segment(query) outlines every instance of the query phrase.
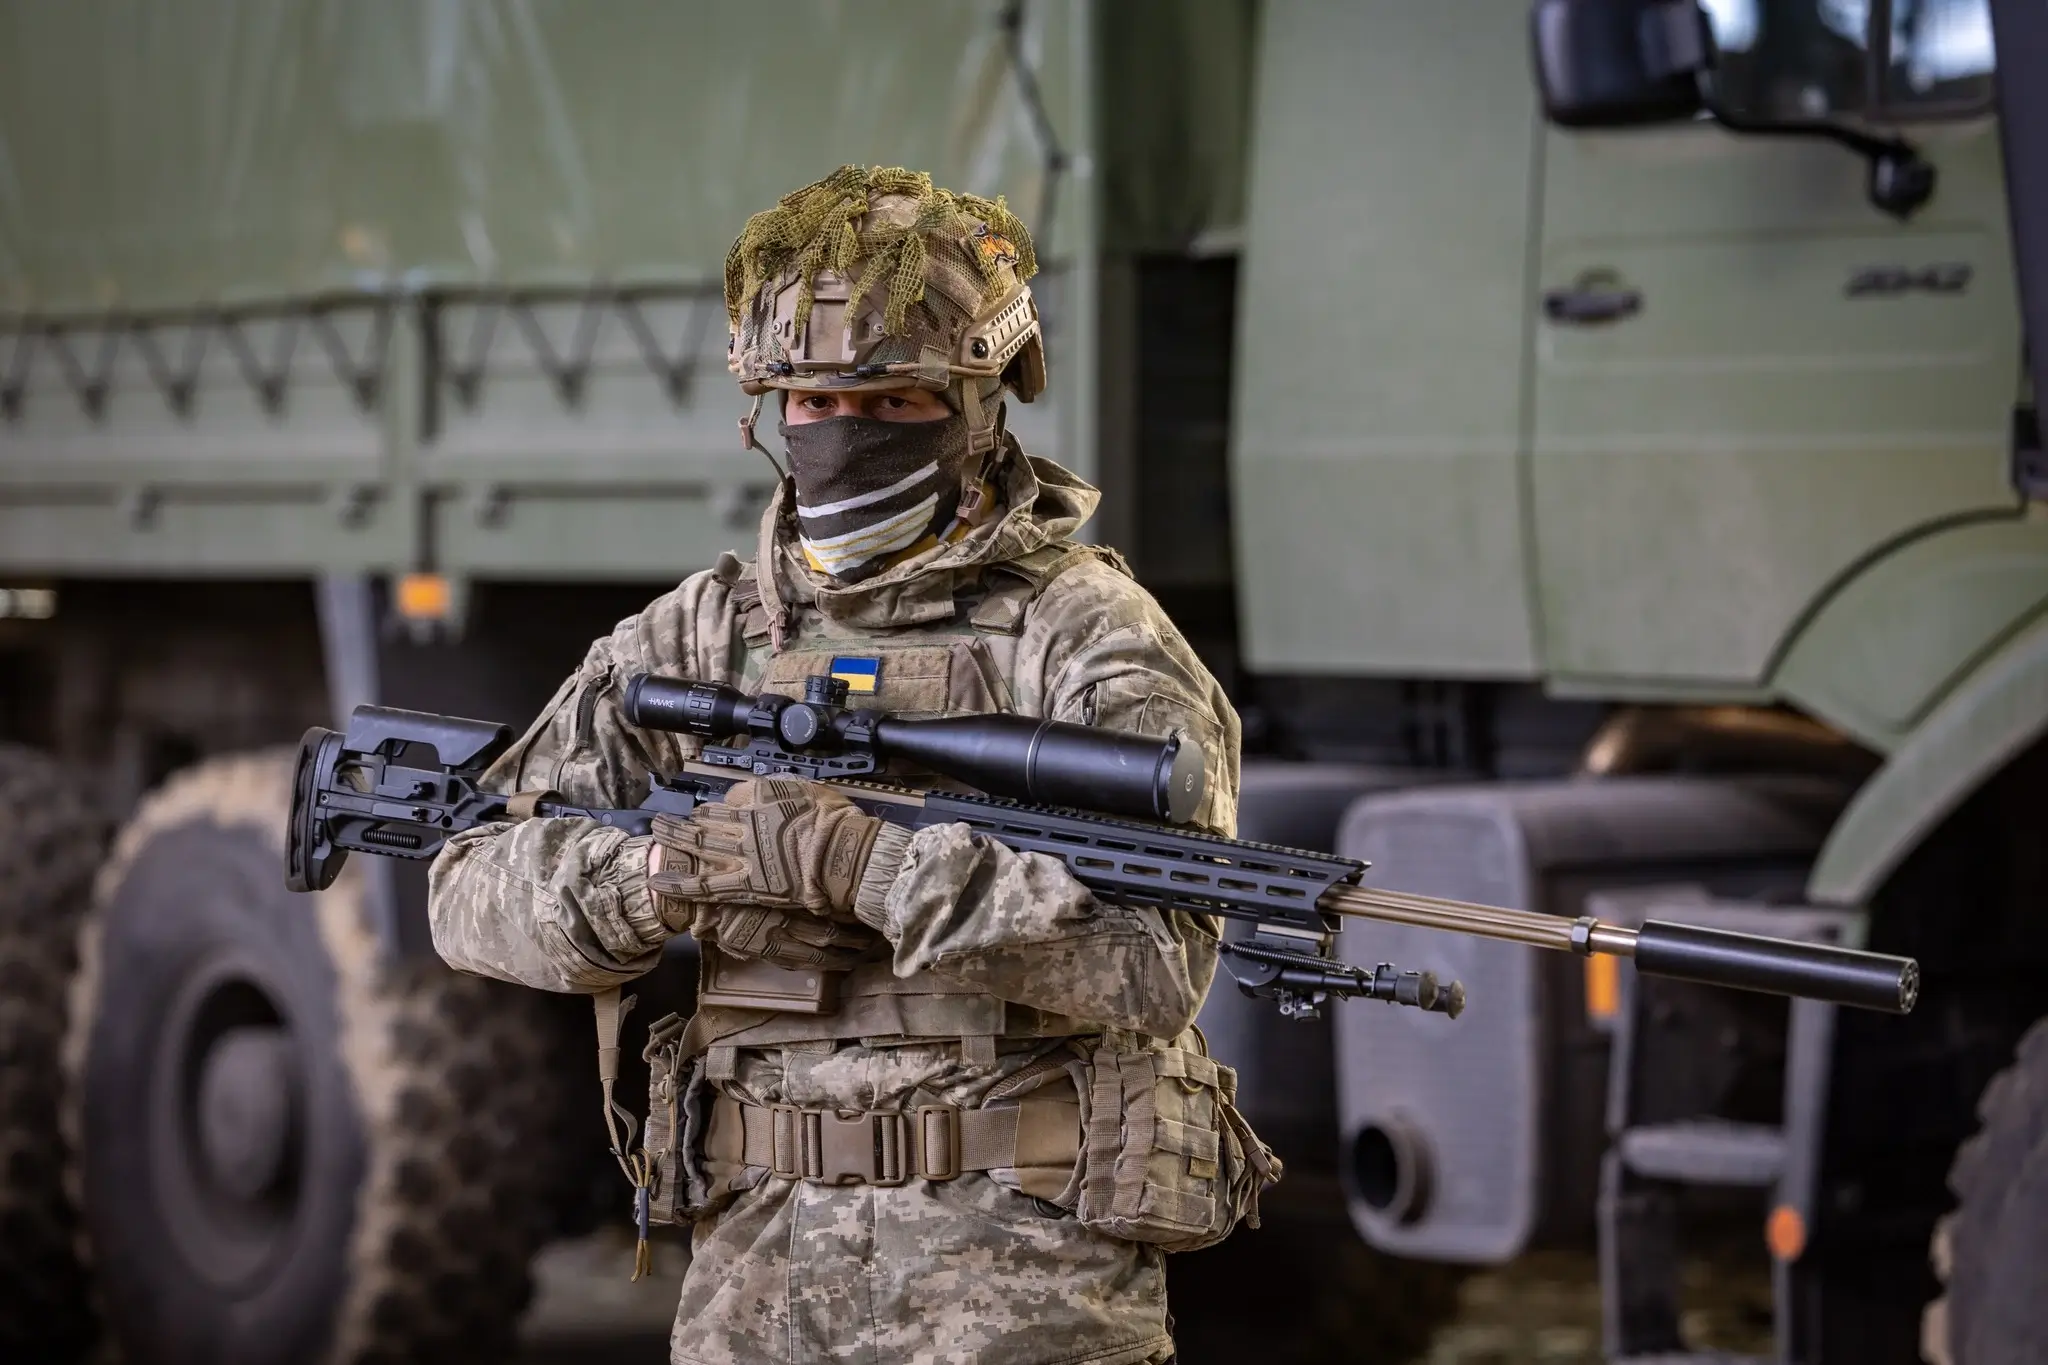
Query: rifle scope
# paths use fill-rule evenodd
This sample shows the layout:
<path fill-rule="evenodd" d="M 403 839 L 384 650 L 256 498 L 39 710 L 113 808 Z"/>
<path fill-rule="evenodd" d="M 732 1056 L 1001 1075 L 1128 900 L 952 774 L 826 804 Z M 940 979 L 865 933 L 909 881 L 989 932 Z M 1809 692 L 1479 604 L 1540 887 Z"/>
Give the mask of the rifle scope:
<path fill-rule="evenodd" d="M 832 679 L 810 678 L 803 701 L 770 694 L 751 697 L 729 686 L 642 674 L 629 680 L 624 699 L 625 718 L 636 726 L 715 739 L 747 735 L 797 753 L 848 753 L 895 760 L 960 781 L 990 795 L 1172 823 L 1186 822 L 1197 812 L 1205 791 L 1205 757 L 1199 746 L 1178 737 L 1162 738 L 1003 713 L 908 719 L 842 706 L 846 687 Z"/>

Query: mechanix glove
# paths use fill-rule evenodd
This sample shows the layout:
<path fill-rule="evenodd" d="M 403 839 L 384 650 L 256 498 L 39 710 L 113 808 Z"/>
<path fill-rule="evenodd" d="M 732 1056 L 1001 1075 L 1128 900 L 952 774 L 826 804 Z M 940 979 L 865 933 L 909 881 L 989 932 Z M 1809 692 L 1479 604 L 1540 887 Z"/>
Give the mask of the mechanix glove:
<path fill-rule="evenodd" d="M 663 902 L 665 919 L 686 907 L 693 920 L 700 905 L 801 912 L 823 919 L 855 924 L 854 901 L 885 823 L 860 811 L 848 798 L 826 786 L 799 778 L 755 778 L 735 784 L 724 801 L 702 805 L 686 817 L 657 815 L 651 832 L 663 851 L 662 870 L 650 879 L 650 887 Z M 891 850 L 900 861 L 900 841 L 890 840 Z"/>
<path fill-rule="evenodd" d="M 882 935 L 864 925 L 820 918 L 805 911 L 760 906 L 696 903 L 685 906 L 690 918 L 683 926 L 701 945 L 713 945 L 737 960 L 760 960 L 785 969 L 827 971 L 844 970 L 876 957 L 887 947 Z"/>

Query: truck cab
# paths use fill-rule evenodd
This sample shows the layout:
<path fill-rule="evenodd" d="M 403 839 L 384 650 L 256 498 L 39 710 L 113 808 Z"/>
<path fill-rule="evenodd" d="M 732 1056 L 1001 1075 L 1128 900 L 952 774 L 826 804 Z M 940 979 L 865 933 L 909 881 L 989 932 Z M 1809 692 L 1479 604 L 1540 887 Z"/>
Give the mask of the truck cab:
<path fill-rule="evenodd" d="M 1336 1028 L 1341 1169 L 1361 1235 L 1395 1253 L 1494 1264 L 1546 1243 L 1598 1243 L 1603 1267 L 1605 1349 L 1615 1358 L 1683 1347 L 1671 1301 L 1616 1267 L 1676 1264 L 1675 1219 L 1720 1184 L 1762 1189 L 1784 1360 L 1915 1360 L 2002 1359 L 1980 1285 L 1987 1241 L 1955 1259 L 1951 1234 L 2010 1238 L 1987 1177 L 1956 1156 L 1995 1072 L 2040 1053 L 2048 976 L 2028 809 L 2048 795 L 2048 549 L 2023 321 L 2043 288 L 2038 131 L 2018 69 L 2040 37 L 2023 5 L 1541 1 L 1533 6 L 1269 5 L 1264 14 L 1240 300 L 1231 482 L 1246 671 L 1289 705 L 1282 726 L 1305 753 L 1342 724 L 1304 698 L 1432 695 L 1459 735 L 1452 783 L 1363 795 L 1344 818 L 1338 843 L 1400 889 L 1527 904 L 1564 914 L 1695 905 L 1703 920 L 1761 915 L 1924 957 L 1931 991 L 1912 1021 L 1719 1022 L 1704 1003 L 1534 965 L 1426 934 L 1378 934 L 1359 949 L 1486 981 L 1459 1033 L 1349 1015 Z M 1732 1146 L 1703 1139 L 1657 1168 L 1644 1112 L 1778 1153 L 1740 1180 Z M 1531 765 L 1528 737 L 1544 717 L 1587 736 L 1575 765 Z M 1986 1109 L 1990 1129 L 2033 1122 Z"/>

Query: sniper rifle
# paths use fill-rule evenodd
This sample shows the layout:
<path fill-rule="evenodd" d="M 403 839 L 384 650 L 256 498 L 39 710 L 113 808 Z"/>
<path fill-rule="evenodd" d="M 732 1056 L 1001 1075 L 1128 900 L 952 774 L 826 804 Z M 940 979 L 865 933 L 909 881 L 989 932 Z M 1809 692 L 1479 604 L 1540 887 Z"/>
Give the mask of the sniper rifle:
<path fill-rule="evenodd" d="M 1918 998 L 1919 968 L 1913 959 L 1658 921 L 1636 927 L 1376 889 L 1361 885 L 1364 861 L 1178 829 L 1202 804 L 1205 756 L 1191 743 L 1006 714 L 913 719 L 846 707 L 847 686 L 832 677 L 810 677 L 802 700 L 644 674 L 629 680 L 625 717 L 638 727 L 739 743 L 708 744 L 675 775 L 650 774 L 648 798 L 635 809 L 582 808 L 550 792 L 521 796 L 519 815 L 586 818 L 636 834 L 648 832 L 657 813 L 683 816 L 754 775 L 791 775 L 830 783 L 869 814 L 912 829 L 957 822 L 1016 851 L 1052 856 L 1100 899 L 1242 920 L 1250 930 L 1221 949 L 1242 992 L 1274 1001 L 1285 1017 L 1315 1018 L 1329 999 L 1371 998 L 1456 1016 L 1464 1006 L 1463 985 L 1381 963 L 1368 970 L 1339 959 L 1335 944 L 1343 918 L 1363 918 L 1446 930 L 1579 954 L 1632 957 L 1639 972 L 1904 1014 Z M 514 738 L 504 724 L 363 705 L 343 732 L 315 727 L 300 742 L 287 841 L 287 883 L 296 892 L 329 887 L 350 852 L 429 859 L 456 833 L 514 816 L 507 796 L 480 789 L 478 779 Z M 878 777 L 889 760 L 973 787 L 979 794 L 911 788 Z"/>

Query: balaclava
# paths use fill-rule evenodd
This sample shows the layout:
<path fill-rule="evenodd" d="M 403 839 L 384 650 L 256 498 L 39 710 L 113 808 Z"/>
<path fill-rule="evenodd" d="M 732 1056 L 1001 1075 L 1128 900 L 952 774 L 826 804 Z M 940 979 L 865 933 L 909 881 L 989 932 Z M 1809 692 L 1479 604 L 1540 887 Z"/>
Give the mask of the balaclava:
<path fill-rule="evenodd" d="M 956 393 L 961 385 L 975 386 L 983 403 L 995 397 L 998 380 L 957 380 L 947 394 L 951 414 L 941 420 L 894 422 L 857 415 L 780 426 L 796 491 L 796 510 L 800 539 L 814 566 L 847 582 L 869 577 L 898 557 L 968 530 L 985 504 L 987 465 L 1000 454 L 1000 447 L 978 462 L 970 452 L 969 429 Z"/>

